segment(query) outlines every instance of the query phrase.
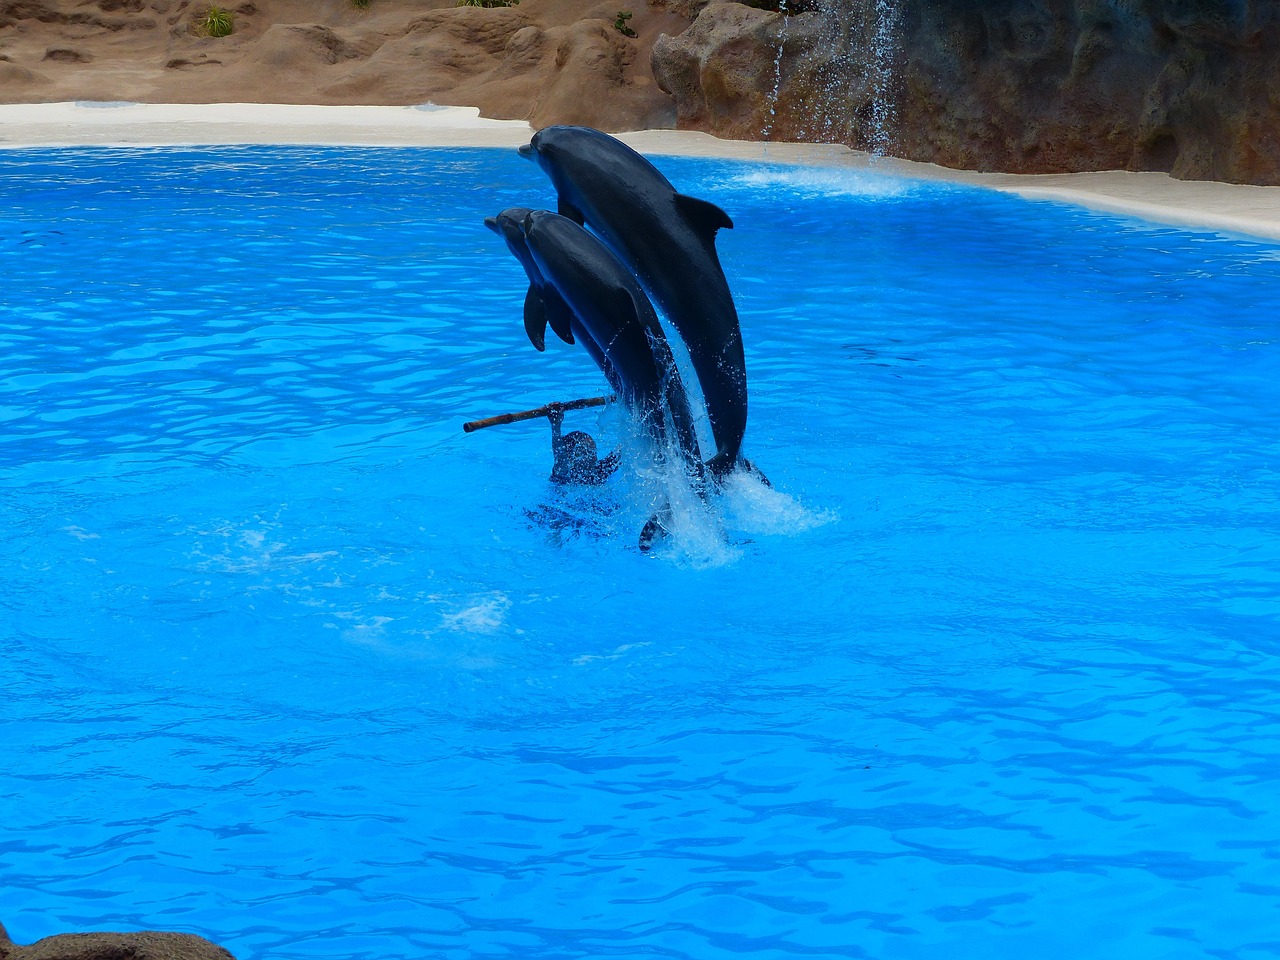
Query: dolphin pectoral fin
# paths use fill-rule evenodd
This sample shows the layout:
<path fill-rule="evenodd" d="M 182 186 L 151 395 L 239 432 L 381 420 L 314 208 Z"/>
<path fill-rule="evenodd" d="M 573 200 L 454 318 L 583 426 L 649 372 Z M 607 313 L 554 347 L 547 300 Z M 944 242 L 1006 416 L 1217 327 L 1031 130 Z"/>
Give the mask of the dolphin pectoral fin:
<path fill-rule="evenodd" d="M 536 286 L 530 285 L 527 292 L 524 305 L 524 327 L 532 345 L 540 352 L 545 351 L 545 332 L 547 324 L 546 306 Z"/>
<path fill-rule="evenodd" d="M 575 344 L 575 339 L 571 329 L 572 313 L 570 309 L 554 288 L 546 288 L 543 292 L 543 302 L 546 320 L 559 338 L 566 343 Z"/>
<path fill-rule="evenodd" d="M 677 208 L 695 231 L 713 242 L 718 229 L 724 228 L 731 229 L 734 225 L 727 213 L 713 203 L 688 195 L 677 193 L 674 197 Z"/>
<path fill-rule="evenodd" d="M 562 197 L 558 197 L 557 206 L 557 214 L 571 220 L 580 226 L 585 226 L 585 218 L 581 212 L 569 202 Z"/>

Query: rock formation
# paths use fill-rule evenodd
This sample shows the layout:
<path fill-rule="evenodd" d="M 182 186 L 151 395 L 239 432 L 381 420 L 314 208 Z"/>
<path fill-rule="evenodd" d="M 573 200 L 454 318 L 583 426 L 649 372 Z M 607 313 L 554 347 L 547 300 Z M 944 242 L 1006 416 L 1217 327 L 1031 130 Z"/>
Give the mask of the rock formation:
<path fill-rule="evenodd" d="M 200 937 L 188 934 L 155 932 L 62 934 L 42 939 L 29 946 L 20 946 L 13 943 L 4 928 L 0 924 L 0 960 L 235 960 L 228 951 Z"/>
<path fill-rule="evenodd" d="M 649 67 L 650 47 L 659 34 L 682 32 L 689 20 L 662 7 L 638 4 L 625 24 L 635 37 L 614 26 L 625 0 L 525 0 L 507 7 L 456 6 L 456 0 L 372 0 L 363 10 L 348 0 L 220 0 L 234 16 L 234 31 L 226 37 L 207 37 L 198 27 L 209 0 L 0 0 L 0 100 L 11 103 L 77 100 L 127 100 L 182 103 L 233 102 L 406 105 L 427 103 L 480 107 L 487 117 L 528 120 L 536 126 L 554 122 L 584 123 L 613 131 L 674 125 L 674 104 L 654 83 Z"/>
<path fill-rule="evenodd" d="M 719 1 L 705 7 L 685 34 L 658 39 L 652 65 L 660 86 L 676 97 L 679 125 L 728 136 L 834 140 L 866 148 L 884 136 L 893 155 L 961 168 L 1031 173 L 1108 169 L 1159 170 L 1180 178 L 1280 185 L 1280 5 L 1258 0 L 876 0 L 816 0 L 806 12 L 787 15 Z M 893 20 L 890 40 L 876 34 L 876 18 Z M 876 66 L 885 66 L 888 80 L 876 82 Z"/>
<path fill-rule="evenodd" d="M 905 61 L 900 112 L 904 123 L 898 149 L 910 157 L 928 151 L 941 164 L 989 169 L 1052 171 L 1111 168 L 1166 171 L 1179 178 L 1280 184 L 1280 97 L 1275 93 L 1280 76 L 1280 7 L 1260 0 L 1086 0 L 1034 4 L 953 0 L 912 7 L 903 23 Z"/>
<path fill-rule="evenodd" d="M 364 10 L 349 0 L 221 0 L 236 18 L 231 36 L 207 37 L 197 28 L 209 0 L 0 0 L 0 101 L 112 100 L 350 104 L 437 104 L 477 106 L 485 116 L 544 124 L 583 123 L 613 131 L 679 125 L 731 137 L 829 141 L 962 168 L 1034 173 L 1105 169 L 1162 170 L 1177 176 L 1280 185 L 1280 5 L 1269 0 L 688 0 L 649 0 L 624 8 L 625 0 L 522 0 L 512 7 L 456 7 L 456 0 L 371 0 Z"/>
<path fill-rule="evenodd" d="M 709 4 L 683 36 L 658 38 L 652 64 L 660 86 L 676 97 L 679 124 L 726 136 L 815 137 L 867 147 L 886 135 L 890 153 L 960 168 L 1022 173 L 1052 173 L 1103 169 L 1164 170 L 1180 178 L 1280 184 L 1280 57 L 1280 7 L 1255 0 L 918 0 L 876 4 L 871 0 L 822 0 L 809 12 L 786 16 L 731 3 Z M 890 43 L 876 37 L 876 18 L 887 9 L 893 19 Z M 887 61 L 887 83 L 873 83 L 877 54 Z M 886 132 L 877 128 L 877 113 L 892 118 Z"/>

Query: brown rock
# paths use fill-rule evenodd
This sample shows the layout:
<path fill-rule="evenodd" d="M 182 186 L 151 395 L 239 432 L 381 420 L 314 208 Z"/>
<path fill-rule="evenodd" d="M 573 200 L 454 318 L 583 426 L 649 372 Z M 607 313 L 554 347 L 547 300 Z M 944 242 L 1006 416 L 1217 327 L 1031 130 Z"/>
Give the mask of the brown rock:
<path fill-rule="evenodd" d="M 650 47 L 660 33 L 680 33 L 689 21 L 662 4 L 631 4 L 633 39 L 613 28 L 613 20 L 626 0 L 527 0 L 508 8 L 455 7 L 455 0 L 376 0 L 362 11 L 347 0 L 287 0 L 223 2 L 235 15 L 233 34 L 218 39 L 202 35 L 196 23 L 208 5 L 184 0 L 0 0 L 0 48 L 18 64 L 41 64 L 43 83 L 29 78 L 5 85 L 0 96 L 12 102 L 107 99 L 159 102 L 242 102 L 476 105 L 487 116 L 543 123 L 575 121 L 615 130 L 674 125 L 674 102 L 657 87 L 648 68 Z M 49 49 L 82 52 L 80 63 L 63 54 L 43 60 Z M 670 0 L 677 4 L 704 0 Z"/>
<path fill-rule="evenodd" d="M 44 938 L 29 946 L 22 946 L 14 944 L 0 924 L 0 960 L 235 960 L 228 951 L 198 936 L 187 934 L 158 932 L 61 934 Z"/>
<path fill-rule="evenodd" d="M 311 67 L 332 65 L 345 60 L 353 60 L 360 57 L 360 51 L 328 27 L 318 24 L 274 24 L 267 29 L 261 37 L 248 51 L 248 59 L 280 73 L 306 72 Z"/>
<path fill-rule="evenodd" d="M 4 57 L 0 57 L 0 89 L 9 90 L 50 83 L 48 78 L 41 74 L 37 73 L 10 61 Z"/>
<path fill-rule="evenodd" d="M 48 49 L 42 59 L 46 61 L 53 61 L 65 63 L 88 63 L 94 58 L 89 54 L 77 49 L 64 47 L 53 47 Z"/>
<path fill-rule="evenodd" d="M 713 2 L 704 8 L 687 32 L 679 37 L 662 37 L 655 43 L 652 64 L 657 83 L 677 99 L 678 125 L 735 138 L 844 142 L 861 147 L 875 146 L 875 135 L 869 125 L 875 94 L 870 64 L 875 40 L 871 0 L 853 0 L 839 17 L 819 10 L 788 16 L 733 2 Z"/>
<path fill-rule="evenodd" d="M 832 140 L 866 148 L 882 142 L 895 155 L 957 167 L 1030 173 L 1104 169 L 1161 170 L 1178 177 L 1280 185 L 1280 13 L 1271 4 L 1211 3 L 1204 0 L 1138 0 L 1122 5 L 1106 0 L 915 0 L 895 5 L 900 17 L 887 45 L 875 28 L 875 6 L 864 0 L 816 0 L 825 9 L 785 18 L 717 3 L 704 8 L 686 34 L 655 43 L 652 67 L 661 85 L 675 96 L 680 125 L 738 138 L 760 130 L 775 138 Z M 881 83 L 876 70 L 888 66 L 887 80 Z"/>
<path fill-rule="evenodd" d="M 677 106 L 677 125 L 683 129 L 699 129 L 736 139 L 755 139 L 770 133 L 771 67 L 780 42 L 781 15 L 734 3 L 718 3 L 705 8 L 684 35 L 659 37 L 652 51 L 651 66 L 659 88 L 673 95 Z"/>

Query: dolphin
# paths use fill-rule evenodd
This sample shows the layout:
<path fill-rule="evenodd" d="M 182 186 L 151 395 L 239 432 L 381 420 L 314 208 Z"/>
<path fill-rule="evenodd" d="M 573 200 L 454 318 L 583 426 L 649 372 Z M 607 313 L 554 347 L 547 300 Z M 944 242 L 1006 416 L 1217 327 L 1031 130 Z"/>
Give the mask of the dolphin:
<path fill-rule="evenodd" d="M 521 264 L 530 282 L 524 305 L 524 321 L 526 333 L 534 347 L 541 352 L 545 350 L 545 331 L 548 323 L 559 337 L 569 344 L 579 343 L 600 369 L 615 392 L 621 389 L 619 378 L 603 349 L 563 300 L 556 289 L 546 283 L 531 256 L 521 226 L 526 217 L 532 212 L 529 208 L 513 207 L 504 210 L 495 217 L 487 217 L 484 221 L 486 227 L 503 238 L 509 250 Z"/>
<path fill-rule="evenodd" d="M 552 125 L 535 134 L 530 143 L 518 149 L 521 156 L 535 161 L 548 175 L 558 194 L 558 213 L 578 223 L 589 225 L 636 275 L 642 285 L 683 338 L 705 399 L 717 451 L 707 465 L 713 477 L 722 477 L 739 466 L 748 467 L 740 453 L 747 417 L 747 389 L 743 343 L 735 305 L 715 248 L 716 231 L 733 226 L 730 217 L 715 204 L 679 193 L 648 160 L 615 138 L 589 127 Z"/>
<path fill-rule="evenodd" d="M 530 282 L 525 301 L 524 316 L 526 332 L 533 346 L 540 352 L 545 351 L 545 331 L 548 323 L 562 340 L 571 344 L 575 342 L 571 327 L 572 315 L 553 289 L 548 290 L 530 256 L 519 225 L 531 211 L 527 208 L 513 207 L 503 211 L 495 217 L 486 217 L 484 223 L 487 228 L 504 239 L 509 250 L 522 265 Z"/>
<path fill-rule="evenodd" d="M 573 221 L 548 211 L 532 211 L 520 225 L 531 258 L 546 286 L 554 289 L 595 343 L 599 344 L 618 377 L 619 397 L 633 410 L 652 437 L 661 444 L 666 444 L 668 414 L 674 441 L 688 469 L 701 479 L 703 468 L 689 400 L 655 310 L 634 277 L 602 242 Z"/>

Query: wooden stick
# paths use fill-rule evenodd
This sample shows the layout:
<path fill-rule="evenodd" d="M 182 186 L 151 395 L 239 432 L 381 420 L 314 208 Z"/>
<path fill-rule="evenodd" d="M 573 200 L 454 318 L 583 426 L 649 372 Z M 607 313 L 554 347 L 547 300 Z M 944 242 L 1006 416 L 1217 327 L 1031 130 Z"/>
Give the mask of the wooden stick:
<path fill-rule="evenodd" d="M 483 428 L 512 423 L 547 416 L 551 411 L 551 404 L 533 409 L 514 413 L 503 414 L 464 423 L 463 430 L 468 433 Z M 560 408 L 565 411 L 605 405 L 609 401 L 617 398 L 611 395 L 573 400 L 559 404 Z"/>

